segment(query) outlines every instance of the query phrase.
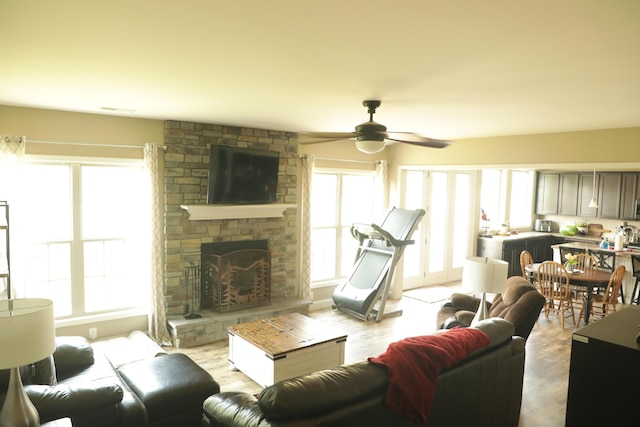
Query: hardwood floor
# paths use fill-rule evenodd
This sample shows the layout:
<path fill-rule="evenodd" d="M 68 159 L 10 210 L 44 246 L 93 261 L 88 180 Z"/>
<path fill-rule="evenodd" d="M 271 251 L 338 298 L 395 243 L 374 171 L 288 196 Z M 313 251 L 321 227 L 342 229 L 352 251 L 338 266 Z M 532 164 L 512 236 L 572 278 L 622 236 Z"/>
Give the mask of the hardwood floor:
<path fill-rule="evenodd" d="M 565 330 L 561 328 L 559 318 L 551 315 L 547 319 L 542 313 L 527 342 L 523 397 L 519 427 L 549 427 L 564 426 L 571 344 L 571 334 L 576 328 L 569 319 L 565 324 Z M 330 309 L 311 311 L 310 316 L 339 331 L 345 331 L 348 335 L 345 354 L 345 363 L 358 361 L 370 356 L 376 356 L 385 351 L 389 343 L 409 336 L 428 334 L 436 329 L 435 320 L 437 311 L 443 301 L 428 303 L 404 296 L 401 300 L 389 301 L 387 305 L 389 309 L 402 308 L 404 313 L 400 316 L 386 318 L 379 322 L 372 321 L 366 322 Z M 259 392 L 261 388 L 241 372 L 230 370 L 227 360 L 229 343 L 225 340 L 198 347 L 186 349 L 169 349 L 170 352 L 181 352 L 187 354 L 210 373 L 220 383 L 222 391 L 244 391 L 254 394 Z M 456 285 L 451 285 L 451 293 L 460 289 Z"/>

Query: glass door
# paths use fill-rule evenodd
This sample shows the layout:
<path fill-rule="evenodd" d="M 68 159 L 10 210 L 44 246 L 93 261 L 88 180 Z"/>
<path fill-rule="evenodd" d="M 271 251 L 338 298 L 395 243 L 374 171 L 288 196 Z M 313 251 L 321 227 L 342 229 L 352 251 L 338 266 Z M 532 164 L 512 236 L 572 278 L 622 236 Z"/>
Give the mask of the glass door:
<path fill-rule="evenodd" d="M 470 255 L 473 247 L 473 227 L 475 199 L 475 171 L 437 171 L 407 170 L 402 172 L 403 183 L 402 206 L 408 209 L 424 208 L 426 213 L 420 226 L 413 237 L 416 243 L 406 248 L 403 257 L 403 290 L 429 285 L 441 284 L 461 279 L 463 262 L 466 257 Z"/>

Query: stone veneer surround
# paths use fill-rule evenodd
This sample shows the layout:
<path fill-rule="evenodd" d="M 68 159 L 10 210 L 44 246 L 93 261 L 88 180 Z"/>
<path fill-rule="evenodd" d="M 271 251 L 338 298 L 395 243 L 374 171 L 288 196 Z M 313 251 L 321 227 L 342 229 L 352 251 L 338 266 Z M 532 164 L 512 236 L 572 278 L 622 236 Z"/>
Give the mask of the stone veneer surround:
<path fill-rule="evenodd" d="M 297 200 L 297 179 L 298 167 L 296 134 L 279 131 L 177 121 L 165 121 L 164 185 L 165 189 L 165 296 L 167 314 L 174 343 L 182 348 L 226 338 L 226 327 L 232 324 L 283 313 L 308 309 L 308 304 L 300 304 L 298 282 L 297 255 L 297 209 L 286 209 L 283 217 L 209 220 L 192 221 L 181 205 L 206 205 L 209 150 L 210 144 L 217 144 L 273 150 L 280 153 L 280 162 L 276 203 L 296 204 Z M 184 268 L 192 263 L 200 264 L 201 243 L 268 239 L 271 253 L 271 296 L 272 306 L 258 311 L 254 309 L 233 315 L 218 316 L 204 312 L 202 319 L 188 321 L 182 318 L 185 291 L 184 284 Z"/>

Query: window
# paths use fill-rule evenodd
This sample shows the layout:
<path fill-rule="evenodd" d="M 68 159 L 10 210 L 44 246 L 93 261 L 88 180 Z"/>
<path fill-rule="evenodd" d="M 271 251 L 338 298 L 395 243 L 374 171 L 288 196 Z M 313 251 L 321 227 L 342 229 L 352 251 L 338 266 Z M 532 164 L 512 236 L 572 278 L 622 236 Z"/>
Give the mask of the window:
<path fill-rule="evenodd" d="M 532 205 L 534 186 L 534 171 L 514 170 L 484 169 L 482 173 L 481 206 L 487 216 L 489 228 L 498 229 L 502 223 L 508 222 L 511 228 L 526 228 L 531 227 L 532 217 Z M 481 222 L 480 227 L 486 226 Z"/>
<path fill-rule="evenodd" d="M 144 306 L 149 285 L 146 229 L 148 204 L 145 175 L 141 162 L 114 164 L 67 161 L 55 162 L 44 161 L 26 163 L 23 197 L 22 235 L 14 238 L 22 240 L 23 264 L 16 286 L 25 297 L 40 297 L 53 299 L 56 317 L 73 317 L 115 311 Z"/>
<path fill-rule="evenodd" d="M 357 241 L 351 236 L 350 227 L 356 222 L 369 224 L 373 222 L 375 208 L 374 203 L 375 174 L 371 172 L 327 171 L 316 170 L 313 175 L 313 184 L 311 206 L 312 259 L 311 268 L 311 278 L 312 284 L 328 283 L 335 282 L 346 277 L 350 272 L 354 262 L 357 251 Z"/>

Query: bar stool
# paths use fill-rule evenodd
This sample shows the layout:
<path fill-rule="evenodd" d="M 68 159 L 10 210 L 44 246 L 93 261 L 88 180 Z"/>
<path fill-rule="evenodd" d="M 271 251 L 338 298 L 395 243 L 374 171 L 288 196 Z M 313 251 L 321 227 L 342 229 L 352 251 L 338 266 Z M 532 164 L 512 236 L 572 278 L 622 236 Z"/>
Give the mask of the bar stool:
<path fill-rule="evenodd" d="M 635 282 L 633 290 L 631 295 L 630 304 L 634 304 L 639 305 L 640 303 L 640 289 L 638 289 L 640 281 L 640 254 L 637 255 L 632 253 L 631 257 L 632 269 L 632 274 L 635 278 Z"/>
<path fill-rule="evenodd" d="M 603 249 L 589 249 L 588 253 L 596 258 L 598 262 L 597 269 L 613 272 L 616 266 L 616 257 L 615 252 Z M 624 296 L 622 287 L 621 286 L 619 294 L 621 302 L 624 303 Z"/>

